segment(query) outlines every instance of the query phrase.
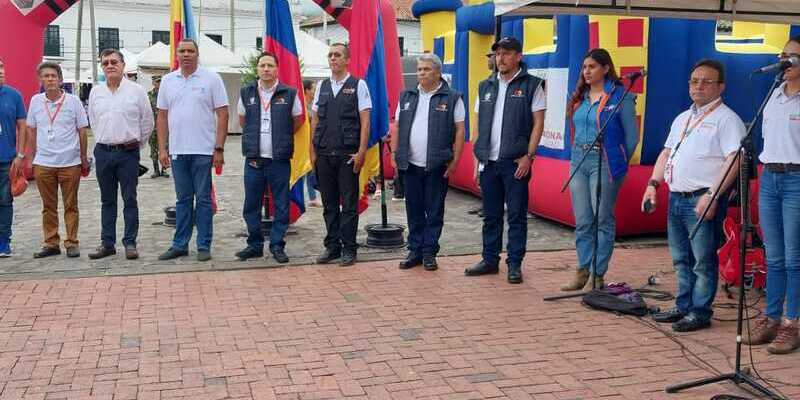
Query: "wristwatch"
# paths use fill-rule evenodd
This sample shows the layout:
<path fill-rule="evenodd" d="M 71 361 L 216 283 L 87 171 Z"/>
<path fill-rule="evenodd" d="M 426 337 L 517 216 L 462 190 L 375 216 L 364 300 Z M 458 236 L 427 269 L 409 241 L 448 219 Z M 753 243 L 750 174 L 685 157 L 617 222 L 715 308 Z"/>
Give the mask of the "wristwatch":
<path fill-rule="evenodd" d="M 217 146 L 213 149 L 217 152 L 224 152 L 224 147 L 221 146 Z"/>
<path fill-rule="evenodd" d="M 651 186 L 655 188 L 656 189 L 659 187 L 660 183 L 658 180 L 654 179 L 649 179 L 648 182 L 648 186 Z"/>
<path fill-rule="evenodd" d="M 713 189 L 709 188 L 706 193 L 708 196 L 713 198 L 715 193 Z"/>
<path fill-rule="evenodd" d="M 528 153 L 527 156 L 530 161 L 533 161 L 534 160 L 536 155 L 534 154 L 536 153 Z"/>
<path fill-rule="evenodd" d="M 24 153 L 20 152 L 21 153 L 18 153 L 16 157 L 20 159 L 24 159 L 25 157 Z"/>

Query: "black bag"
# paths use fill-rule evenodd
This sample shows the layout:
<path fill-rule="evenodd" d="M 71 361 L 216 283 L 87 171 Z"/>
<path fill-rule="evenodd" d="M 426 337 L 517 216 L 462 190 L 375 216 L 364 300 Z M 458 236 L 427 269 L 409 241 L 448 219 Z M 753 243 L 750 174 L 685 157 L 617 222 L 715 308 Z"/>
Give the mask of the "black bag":
<path fill-rule="evenodd" d="M 620 284 L 611 284 L 619 286 L 611 286 L 601 289 L 595 289 L 585 294 L 582 299 L 583 303 L 595 309 L 609 311 L 642 317 L 648 313 L 648 307 L 639 293 L 632 290 L 625 283 Z"/>

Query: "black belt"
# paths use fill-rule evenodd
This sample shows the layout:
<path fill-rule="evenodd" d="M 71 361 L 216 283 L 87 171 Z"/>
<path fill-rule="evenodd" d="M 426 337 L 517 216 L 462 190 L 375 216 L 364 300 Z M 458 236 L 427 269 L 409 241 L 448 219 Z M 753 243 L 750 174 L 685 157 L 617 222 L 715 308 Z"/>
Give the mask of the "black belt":
<path fill-rule="evenodd" d="M 111 151 L 130 151 L 137 150 L 141 147 L 138 141 L 134 141 L 136 142 L 132 142 L 120 144 L 112 144 L 96 143 L 96 145 L 104 149 Z"/>
<path fill-rule="evenodd" d="M 669 193 L 680 196 L 686 198 L 692 198 L 697 197 L 704 194 L 708 192 L 709 188 L 703 188 L 695 191 L 687 192 L 679 192 L 673 191 Z"/>
<path fill-rule="evenodd" d="M 771 163 L 765 164 L 765 168 L 769 171 L 773 173 L 777 173 L 796 172 L 800 171 L 800 164 L 793 164 Z"/>

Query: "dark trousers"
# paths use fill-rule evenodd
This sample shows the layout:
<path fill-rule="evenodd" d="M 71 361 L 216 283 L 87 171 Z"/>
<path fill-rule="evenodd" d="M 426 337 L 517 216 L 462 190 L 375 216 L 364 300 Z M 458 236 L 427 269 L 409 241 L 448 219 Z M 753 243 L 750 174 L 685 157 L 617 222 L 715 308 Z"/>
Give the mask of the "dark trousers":
<path fill-rule="evenodd" d="M 400 170 L 396 170 L 395 173 L 393 195 L 394 198 L 401 198 L 405 195 L 404 184 L 404 177 Z"/>
<path fill-rule="evenodd" d="M 353 172 L 353 163 L 348 163 L 350 156 L 329 156 L 321 155 L 317 157 L 316 168 L 316 173 L 323 204 L 323 214 L 327 231 L 324 241 L 324 245 L 328 250 L 336 252 L 343 249 L 345 253 L 355 254 L 357 250 L 356 237 L 358 225 L 358 189 L 359 175 Z"/>
<path fill-rule="evenodd" d="M 271 194 L 271 201 L 274 207 L 274 215 L 271 227 L 269 248 L 271 251 L 285 248 L 284 238 L 289 225 L 289 192 L 290 162 L 286 160 L 258 159 L 245 159 L 244 176 L 245 197 L 243 211 L 243 216 L 247 226 L 248 234 L 247 242 L 248 246 L 258 249 L 263 249 L 265 239 L 261 229 L 261 224 L 263 205 L 263 199 L 268 188 Z"/>
<path fill-rule="evenodd" d="M 512 160 L 501 159 L 497 161 L 488 161 L 480 175 L 484 219 L 482 232 L 483 246 L 483 260 L 492 264 L 497 264 L 502 247 L 504 204 L 506 207 L 508 224 L 507 265 L 521 265 L 526 250 L 527 228 L 528 188 L 530 174 L 522 179 L 516 179 L 514 175 L 518 165 Z"/>
<path fill-rule="evenodd" d="M 137 197 L 139 158 L 139 149 L 127 150 L 107 148 L 101 144 L 97 144 L 94 149 L 94 156 L 96 164 L 96 174 L 101 196 L 101 242 L 104 247 L 110 248 L 116 245 L 116 224 L 118 211 L 117 200 L 119 188 L 123 202 L 124 234 L 122 242 L 126 246 L 136 246 L 139 224 L 139 215 Z"/>
<path fill-rule="evenodd" d="M 404 183 L 407 220 L 409 228 L 408 243 L 409 251 L 417 256 L 430 257 L 436 256 L 439 250 L 439 239 L 442 233 L 446 195 L 448 190 L 448 180 L 443 176 L 447 167 L 443 166 L 428 171 L 424 168 L 409 164 L 408 169 L 399 173 Z"/>

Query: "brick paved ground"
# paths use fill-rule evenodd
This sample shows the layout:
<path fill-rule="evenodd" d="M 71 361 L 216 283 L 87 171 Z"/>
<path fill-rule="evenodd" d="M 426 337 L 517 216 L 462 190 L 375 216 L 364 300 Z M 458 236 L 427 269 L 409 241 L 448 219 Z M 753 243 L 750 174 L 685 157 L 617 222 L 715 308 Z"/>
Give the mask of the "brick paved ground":
<path fill-rule="evenodd" d="M 662 392 L 665 385 L 709 375 L 688 361 L 676 343 L 633 319 L 587 310 L 575 299 L 546 303 L 541 299 L 570 277 L 576 259 L 571 251 L 530 253 L 525 261 L 526 283 L 514 286 L 505 283 L 504 275 L 465 279 L 462 271 L 476 256 L 442 258 L 440 271 L 398 271 L 395 261 L 364 262 L 348 269 L 335 266 L 300 266 L 242 271 L 199 272 L 138 276 L 0 282 L 0 399 L 351 399 L 708 399 L 716 393 L 741 393 L 731 385 L 712 385 L 674 396 Z M 640 285 L 652 273 L 671 268 L 665 247 L 617 250 L 609 277 Z M 720 370 L 729 371 L 734 347 L 733 322 L 716 322 L 711 330 L 678 336 L 689 349 Z M 752 350 L 762 375 L 786 382 L 800 382 L 800 355 L 769 356 L 763 347 Z M 777 384 L 787 395 L 800 398 L 800 388 Z M 674 275 L 665 273 L 663 288 L 674 288 Z M 733 317 L 731 310 L 718 310 L 721 317 Z"/>

